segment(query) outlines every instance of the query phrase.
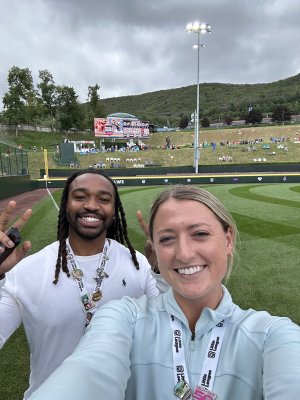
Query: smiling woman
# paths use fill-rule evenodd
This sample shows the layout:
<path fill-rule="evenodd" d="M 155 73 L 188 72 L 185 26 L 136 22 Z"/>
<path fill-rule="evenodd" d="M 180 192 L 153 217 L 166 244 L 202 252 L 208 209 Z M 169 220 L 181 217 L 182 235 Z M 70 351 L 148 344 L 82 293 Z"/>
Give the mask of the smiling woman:
<path fill-rule="evenodd" d="M 150 218 L 149 230 L 157 258 L 160 272 L 173 289 L 174 297 L 186 315 L 190 315 L 190 329 L 194 330 L 197 321 L 204 307 L 215 309 L 220 302 L 223 296 L 221 284 L 228 272 L 228 259 L 232 258 L 237 230 L 234 222 L 229 213 L 224 217 L 222 211 L 222 205 L 216 201 L 212 202 L 212 197 L 208 192 L 193 190 L 184 186 L 171 191 L 165 192 L 153 206 Z M 210 209 L 205 203 L 210 203 Z"/>
<path fill-rule="evenodd" d="M 150 214 L 149 232 L 156 254 L 160 271 L 170 286 L 169 292 L 148 300 L 144 295 L 138 299 L 125 298 L 108 303 L 98 310 L 75 352 L 53 374 L 32 397 L 33 400 L 62 400 L 67 397 L 77 400 L 84 398 L 95 398 L 99 392 L 102 397 L 116 400 L 127 399 L 160 400 L 176 398 L 184 399 L 253 400 L 294 400 L 300 394 L 300 328 L 287 318 L 272 316 L 266 312 L 257 312 L 252 309 L 243 310 L 234 303 L 227 289 L 222 283 L 232 262 L 237 232 L 233 219 L 224 206 L 210 192 L 188 186 L 181 186 L 162 192 L 153 204 Z"/>

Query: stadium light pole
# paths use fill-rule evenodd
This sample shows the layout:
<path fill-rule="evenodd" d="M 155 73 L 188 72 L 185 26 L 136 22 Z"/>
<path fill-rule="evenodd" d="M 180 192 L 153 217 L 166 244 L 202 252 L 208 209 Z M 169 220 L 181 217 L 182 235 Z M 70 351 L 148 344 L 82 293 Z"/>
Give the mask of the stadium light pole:
<path fill-rule="evenodd" d="M 200 47 L 206 47 L 200 43 L 200 34 L 211 33 L 211 26 L 205 23 L 200 23 L 197 21 L 193 22 L 189 22 L 186 27 L 186 31 L 189 33 L 197 33 L 197 45 L 194 46 L 194 48 L 197 48 L 197 96 L 196 117 L 195 115 L 196 121 L 195 137 L 194 144 L 194 159 L 195 173 L 198 173 L 199 155 L 199 125 L 200 103 L 200 82 L 199 78 L 200 52 Z"/>

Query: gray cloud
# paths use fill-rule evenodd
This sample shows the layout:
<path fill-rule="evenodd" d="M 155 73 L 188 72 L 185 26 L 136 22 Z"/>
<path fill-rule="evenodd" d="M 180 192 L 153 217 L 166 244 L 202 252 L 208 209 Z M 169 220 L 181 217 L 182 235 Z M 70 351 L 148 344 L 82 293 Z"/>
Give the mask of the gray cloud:
<path fill-rule="evenodd" d="M 200 82 L 252 83 L 271 82 L 300 73 L 300 54 L 298 50 L 300 41 L 300 3 L 293 0 L 188 0 L 87 0 L 11 0 L 0 3 L 0 31 L 1 39 L 0 94 L 1 100 L 7 88 L 6 80 L 9 69 L 14 65 L 29 68 L 36 83 L 39 69 L 48 69 L 52 74 L 56 83 L 75 87 L 81 102 L 86 100 L 89 85 L 99 84 L 101 98 L 129 95 L 190 85 L 196 83 L 197 53 L 192 47 L 198 36 L 184 32 L 186 23 L 197 19 L 211 24 L 213 31 L 210 35 L 201 35 L 201 41 L 207 46 L 200 50 Z"/>

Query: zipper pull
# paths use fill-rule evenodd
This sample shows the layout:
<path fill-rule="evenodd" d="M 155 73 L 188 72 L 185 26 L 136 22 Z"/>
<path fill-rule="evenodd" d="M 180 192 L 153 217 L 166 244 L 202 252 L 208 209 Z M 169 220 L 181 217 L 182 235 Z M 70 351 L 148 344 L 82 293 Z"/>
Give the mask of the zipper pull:
<path fill-rule="evenodd" d="M 195 332 L 192 332 L 190 344 L 190 350 L 193 350 L 191 351 L 195 350 Z"/>

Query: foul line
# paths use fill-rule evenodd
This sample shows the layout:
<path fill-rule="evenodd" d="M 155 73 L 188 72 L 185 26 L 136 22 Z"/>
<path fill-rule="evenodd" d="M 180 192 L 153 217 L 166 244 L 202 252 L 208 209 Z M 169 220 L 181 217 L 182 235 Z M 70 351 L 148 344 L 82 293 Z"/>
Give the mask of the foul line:
<path fill-rule="evenodd" d="M 50 191 L 48 188 L 47 183 L 47 179 L 46 182 L 46 187 L 47 191 L 55 206 L 57 210 L 58 213 L 59 211 L 59 206 L 57 204 Z"/>

